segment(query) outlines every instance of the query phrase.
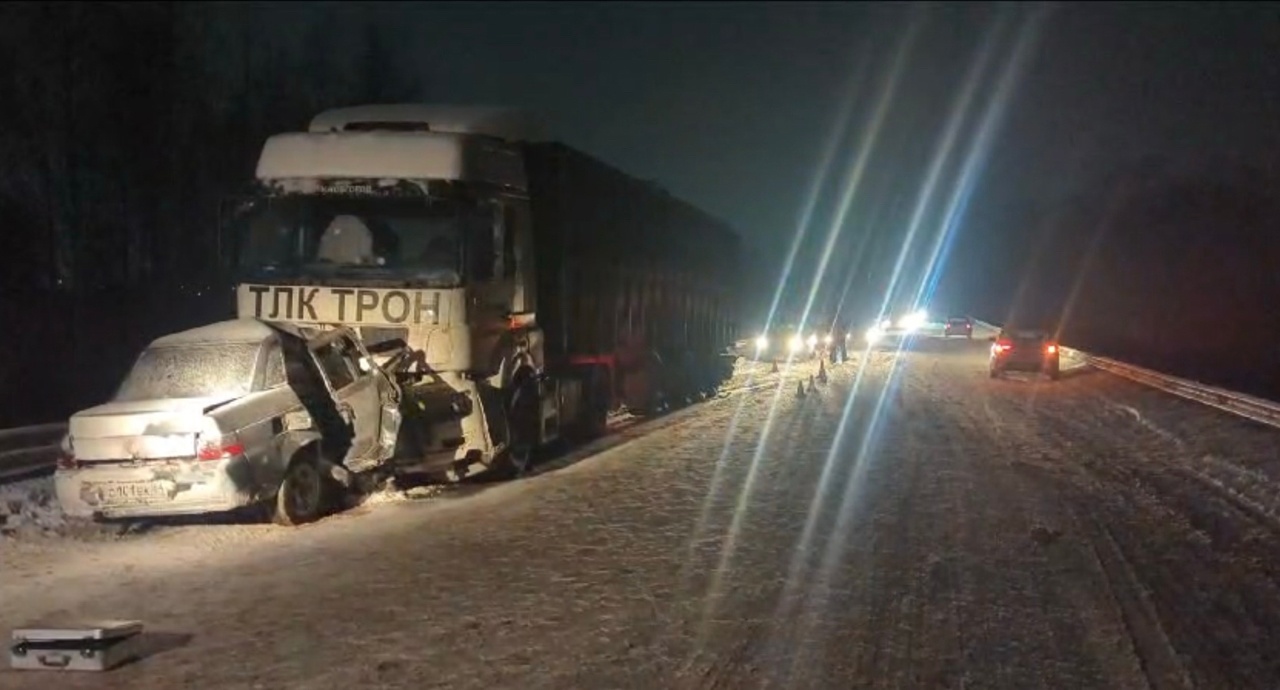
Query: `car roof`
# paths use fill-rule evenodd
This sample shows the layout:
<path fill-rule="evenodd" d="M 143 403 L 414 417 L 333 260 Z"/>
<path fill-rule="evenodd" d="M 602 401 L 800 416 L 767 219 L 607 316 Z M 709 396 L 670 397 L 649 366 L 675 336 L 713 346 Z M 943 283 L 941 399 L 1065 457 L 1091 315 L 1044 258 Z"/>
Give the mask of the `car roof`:
<path fill-rule="evenodd" d="M 230 343 L 258 343 L 276 336 L 277 331 L 272 327 L 257 319 L 246 318 L 223 321 L 194 328 L 163 336 L 152 341 L 150 347 L 162 347 Z"/>

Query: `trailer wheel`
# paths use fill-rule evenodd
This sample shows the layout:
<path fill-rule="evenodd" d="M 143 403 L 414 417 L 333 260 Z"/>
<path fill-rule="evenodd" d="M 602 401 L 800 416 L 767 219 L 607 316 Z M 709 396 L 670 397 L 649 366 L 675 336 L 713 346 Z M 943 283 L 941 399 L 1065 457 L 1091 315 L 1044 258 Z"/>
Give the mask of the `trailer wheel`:
<path fill-rule="evenodd" d="M 602 436 L 606 433 L 608 416 L 610 409 L 612 392 L 609 376 L 609 368 L 602 366 L 590 366 L 583 371 L 582 382 L 584 397 L 579 417 L 574 427 L 575 440 L 588 441 Z"/>

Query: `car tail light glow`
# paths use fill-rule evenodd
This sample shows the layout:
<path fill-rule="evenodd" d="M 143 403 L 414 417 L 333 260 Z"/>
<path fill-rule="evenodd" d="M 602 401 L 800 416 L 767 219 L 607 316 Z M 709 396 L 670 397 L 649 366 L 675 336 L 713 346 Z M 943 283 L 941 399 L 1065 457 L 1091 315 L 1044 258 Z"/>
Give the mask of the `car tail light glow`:
<path fill-rule="evenodd" d="M 1049 354 L 1053 354 L 1057 353 L 1058 349 L 1056 345 L 1051 344 L 1046 347 L 1046 352 Z"/>
<path fill-rule="evenodd" d="M 1012 343 L 1005 341 L 997 341 L 993 346 L 993 350 L 998 353 L 1001 352 L 1006 352 L 1012 349 Z"/>
<path fill-rule="evenodd" d="M 222 436 L 224 437 L 206 438 L 201 438 L 198 443 L 197 458 L 203 461 L 214 461 L 241 455 L 244 453 L 244 446 L 235 435 Z"/>

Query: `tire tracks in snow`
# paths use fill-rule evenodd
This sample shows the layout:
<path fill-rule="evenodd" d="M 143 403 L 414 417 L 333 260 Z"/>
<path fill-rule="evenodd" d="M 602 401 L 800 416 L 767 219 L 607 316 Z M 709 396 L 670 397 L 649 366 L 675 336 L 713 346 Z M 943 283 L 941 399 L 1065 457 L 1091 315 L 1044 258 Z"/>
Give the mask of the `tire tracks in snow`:
<path fill-rule="evenodd" d="M 1280 666 L 1266 651 L 1268 632 L 1280 626 L 1280 597 L 1273 526 L 1219 483 L 1197 458 L 1205 449 L 1195 438 L 1180 436 L 1148 421 L 1135 407 L 1114 404 L 1115 399 L 1133 400 L 1199 418 L 1218 419 L 1214 411 L 1170 398 L 1149 398 L 1145 389 L 1100 374 L 1089 381 L 1072 382 L 1059 396 L 1043 398 L 1035 428 L 1046 447 L 1070 450 L 1050 454 L 1051 460 L 1036 467 L 1062 482 L 1081 526 L 1092 532 L 1089 540 L 1108 582 L 1114 589 L 1150 687 L 1276 687 Z"/>

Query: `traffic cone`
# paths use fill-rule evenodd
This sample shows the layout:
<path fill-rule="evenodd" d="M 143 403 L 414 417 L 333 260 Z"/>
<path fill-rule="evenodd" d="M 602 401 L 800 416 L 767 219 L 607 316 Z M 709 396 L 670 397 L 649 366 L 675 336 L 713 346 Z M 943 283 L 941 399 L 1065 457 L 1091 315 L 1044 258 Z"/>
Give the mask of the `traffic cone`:
<path fill-rule="evenodd" d="M 779 373 L 778 365 L 776 360 L 774 360 L 773 359 L 770 373 L 775 374 Z"/>
<path fill-rule="evenodd" d="M 797 386 L 797 398 L 804 398 L 806 394 L 804 388 L 803 381 L 798 381 Z"/>
<path fill-rule="evenodd" d="M 809 392 L 815 392 L 816 390 L 815 380 L 812 374 L 809 378 Z"/>
<path fill-rule="evenodd" d="M 820 360 L 820 367 L 817 378 L 819 382 L 825 384 L 828 380 L 827 374 L 825 370 L 825 360 Z"/>

